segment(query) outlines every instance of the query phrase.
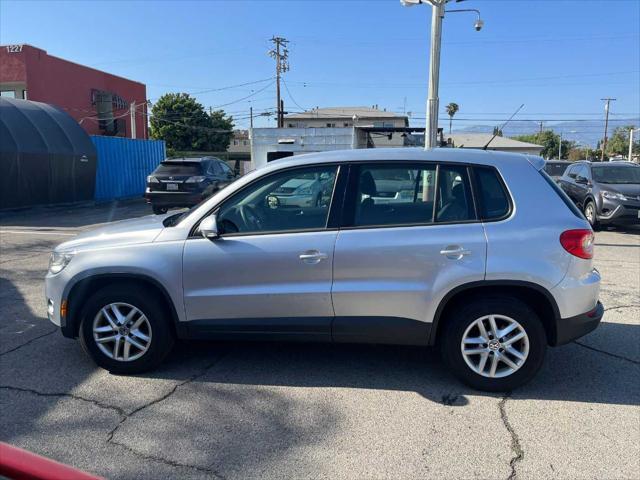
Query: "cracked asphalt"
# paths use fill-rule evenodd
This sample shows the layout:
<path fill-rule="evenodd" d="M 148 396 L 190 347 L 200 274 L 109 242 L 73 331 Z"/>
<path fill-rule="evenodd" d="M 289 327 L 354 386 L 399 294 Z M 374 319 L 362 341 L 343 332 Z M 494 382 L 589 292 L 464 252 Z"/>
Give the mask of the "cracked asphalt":
<path fill-rule="evenodd" d="M 94 207 L 35 209 L 0 215 L 0 439 L 107 478 L 128 479 L 151 478 L 327 478 L 638 479 L 640 474 L 640 230 L 597 232 L 595 264 L 603 276 L 601 298 L 607 309 L 602 325 L 593 333 L 569 345 L 549 350 L 542 370 L 533 382 L 509 395 L 486 394 L 465 388 L 446 372 L 435 353 L 427 349 L 377 346 L 226 343 L 196 342 L 180 343 L 159 371 L 132 377 L 115 376 L 95 367 L 82 352 L 77 342 L 63 338 L 46 319 L 43 284 L 50 249 L 78 232 L 101 223 L 148 214 L 148 207 L 137 201 Z"/>

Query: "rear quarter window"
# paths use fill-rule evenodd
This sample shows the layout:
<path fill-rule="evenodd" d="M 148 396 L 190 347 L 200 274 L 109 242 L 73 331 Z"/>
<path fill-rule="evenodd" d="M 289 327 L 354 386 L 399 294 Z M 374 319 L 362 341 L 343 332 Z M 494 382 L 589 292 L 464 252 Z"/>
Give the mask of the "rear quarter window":
<path fill-rule="evenodd" d="M 544 170 L 539 170 L 539 172 L 545 180 L 551 187 L 575 216 L 581 219 L 585 219 L 582 213 L 571 200 L 562 189 Z"/>
<path fill-rule="evenodd" d="M 482 220 L 496 220 L 507 217 L 511 210 L 511 202 L 506 187 L 495 169 L 488 167 L 475 167 L 474 172 L 477 189 L 476 195 Z"/>

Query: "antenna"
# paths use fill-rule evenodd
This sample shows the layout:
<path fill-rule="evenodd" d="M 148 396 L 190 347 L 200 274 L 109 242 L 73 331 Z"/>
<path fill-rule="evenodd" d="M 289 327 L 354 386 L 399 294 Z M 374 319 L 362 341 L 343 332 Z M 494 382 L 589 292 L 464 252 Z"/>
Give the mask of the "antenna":
<path fill-rule="evenodd" d="M 522 104 L 511 116 L 494 134 L 491 139 L 487 142 L 482 149 L 483 150 L 487 150 L 488 147 L 491 143 L 498 135 L 498 133 L 504 129 L 504 128 L 515 116 L 524 106 L 524 104 Z"/>

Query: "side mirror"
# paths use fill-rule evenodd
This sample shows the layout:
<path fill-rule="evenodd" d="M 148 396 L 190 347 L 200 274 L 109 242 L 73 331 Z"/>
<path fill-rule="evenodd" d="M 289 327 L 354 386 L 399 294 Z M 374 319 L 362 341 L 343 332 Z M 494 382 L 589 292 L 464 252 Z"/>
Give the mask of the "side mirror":
<path fill-rule="evenodd" d="M 213 240 L 219 237 L 219 231 L 217 226 L 217 222 L 216 215 L 212 214 L 201 221 L 199 228 L 201 233 L 203 237 L 208 239 Z"/>
<path fill-rule="evenodd" d="M 584 184 L 584 185 L 588 184 L 588 180 L 585 177 L 577 176 L 575 180 L 577 184 Z"/>

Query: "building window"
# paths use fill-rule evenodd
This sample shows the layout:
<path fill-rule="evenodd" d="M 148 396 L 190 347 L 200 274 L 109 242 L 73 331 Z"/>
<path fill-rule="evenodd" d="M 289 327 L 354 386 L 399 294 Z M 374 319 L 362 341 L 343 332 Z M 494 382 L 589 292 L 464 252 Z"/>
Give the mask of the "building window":
<path fill-rule="evenodd" d="M 343 126 L 345 127 L 349 127 L 352 125 L 348 122 L 344 122 Z"/>
<path fill-rule="evenodd" d="M 1 92 L 0 90 L 0 95 L 1 97 L 12 98 L 16 98 L 15 91 L 11 90 L 2 90 Z"/>
<path fill-rule="evenodd" d="M 246 146 L 248 145 L 248 141 L 247 140 L 243 140 L 243 145 Z"/>
<path fill-rule="evenodd" d="M 26 100 L 28 99 L 27 94 L 27 90 L 23 90 L 22 93 L 22 98 Z"/>
<path fill-rule="evenodd" d="M 233 140 L 233 144 L 234 146 L 238 146 L 239 144 L 238 140 Z"/>
<path fill-rule="evenodd" d="M 326 123 L 326 127 L 331 128 L 333 128 L 337 125 L 334 123 Z"/>
<path fill-rule="evenodd" d="M 289 123 L 288 126 L 290 128 L 295 128 L 293 123 Z"/>

